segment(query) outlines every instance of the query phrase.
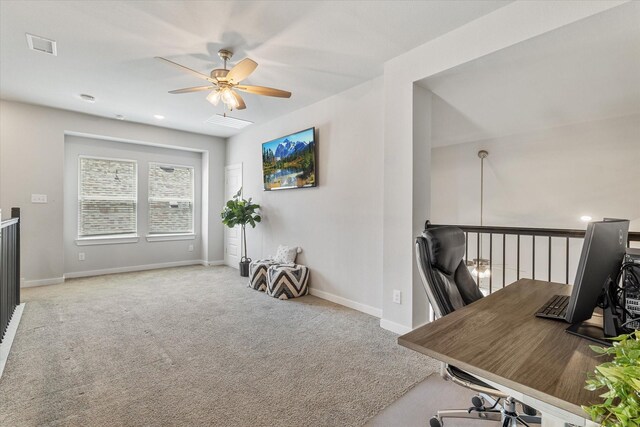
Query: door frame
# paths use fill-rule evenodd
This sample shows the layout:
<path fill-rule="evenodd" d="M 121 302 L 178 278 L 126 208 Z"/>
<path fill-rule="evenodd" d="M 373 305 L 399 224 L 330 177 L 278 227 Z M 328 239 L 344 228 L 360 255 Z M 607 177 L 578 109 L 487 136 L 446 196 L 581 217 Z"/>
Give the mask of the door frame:
<path fill-rule="evenodd" d="M 226 165 L 224 169 L 225 173 L 224 182 L 224 195 L 225 199 L 224 202 L 226 205 L 227 197 L 227 175 L 229 170 L 235 169 L 239 169 L 240 173 L 240 185 L 243 190 L 243 163 L 236 163 L 234 164 Z M 224 257 L 224 261 L 225 265 L 238 269 L 239 265 L 235 263 L 230 262 L 229 258 L 227 255 L 227 240 L 229 231 L 228 227 L 224 226 L 224 239 L 223 243 Z M 240 255 L 237 257 L 240 258 L 242 253 L 243 247 L 243 243 L 240 237 Z"/>

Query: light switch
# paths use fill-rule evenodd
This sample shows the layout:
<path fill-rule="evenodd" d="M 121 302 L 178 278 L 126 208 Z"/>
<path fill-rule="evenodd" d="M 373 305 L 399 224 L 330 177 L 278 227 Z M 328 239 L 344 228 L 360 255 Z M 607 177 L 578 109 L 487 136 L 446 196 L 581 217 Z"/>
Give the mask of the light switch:
<path fill-rule="evenodd" d="M 34 203 L 47 203 L 47 195 L 43 194 L 32 194 L 31 197 L 31 202 Z"/>

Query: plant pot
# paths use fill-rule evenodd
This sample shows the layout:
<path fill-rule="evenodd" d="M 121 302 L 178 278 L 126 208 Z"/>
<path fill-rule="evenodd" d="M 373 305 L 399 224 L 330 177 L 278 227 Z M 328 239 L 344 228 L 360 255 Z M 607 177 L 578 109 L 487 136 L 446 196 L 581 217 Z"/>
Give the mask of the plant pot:
<path fill-rule="evenodd" d="M 240 261 L 239 264 L 240 276 L 243 277 L 248 277 L 249 275 L 249 266 L 251 262 L 251 259 L 247 258 Z"/>

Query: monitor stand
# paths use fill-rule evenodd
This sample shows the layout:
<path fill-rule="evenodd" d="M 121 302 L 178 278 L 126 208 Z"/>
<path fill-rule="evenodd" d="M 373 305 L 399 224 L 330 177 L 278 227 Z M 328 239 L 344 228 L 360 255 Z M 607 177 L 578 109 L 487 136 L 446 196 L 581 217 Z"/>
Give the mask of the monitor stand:
<path fill-rule="evenodd" d="M 605 346 L 612 346 L 614 342 L 610 339 L 619 335 L 619 331 L 617 327 L 617 318 L 611 311 L 610 306 L 603 310 L 597 309 L 591 318 L 585 321 L 576 323 L 567 328 L 566 332 L 592 341 Z"/>

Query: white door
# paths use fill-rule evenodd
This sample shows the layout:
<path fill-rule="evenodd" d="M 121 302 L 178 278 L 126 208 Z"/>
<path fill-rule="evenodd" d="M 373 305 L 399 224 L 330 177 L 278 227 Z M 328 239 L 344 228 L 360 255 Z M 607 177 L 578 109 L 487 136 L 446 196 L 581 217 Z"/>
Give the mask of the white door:
<path fill-rule="evenodd" d="M 224 256 L 225 264 L 235 268 L 239 268 L 239 264 L 242 254 L 241 230 L 239 225 L 233 228 L 225 227 L 224 243 L 225 247 L 225 252 Z M 231 199 L 242 188 L 242 164 L 229 165 L 225 167 L 225 202 Z"/>

